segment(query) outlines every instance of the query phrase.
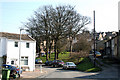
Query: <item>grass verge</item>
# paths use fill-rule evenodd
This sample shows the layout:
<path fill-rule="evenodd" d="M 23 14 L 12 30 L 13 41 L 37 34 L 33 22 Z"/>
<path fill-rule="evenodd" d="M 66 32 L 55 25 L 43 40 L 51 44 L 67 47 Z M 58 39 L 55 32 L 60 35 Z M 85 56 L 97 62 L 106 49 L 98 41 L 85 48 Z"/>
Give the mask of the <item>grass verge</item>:
<path fill-rule="evenodd" d="M 59 53 L 59 60 L 64 60 L 62 61 L 67 62 L 69 58 L 70 52 L 63 52 L 65 53 L 61 52 L 63 53 Z M 41 56 L 43 57 L 39 57 L 36 59 L 40 58 L 44 64 L 46 61 L 46 56 Z M 49 58 L 49 61 L 53 61 L 55 56 L 55 53 L 51 53 L 51 58 Z M 48 54 L 48 56 L 49 56 L 49 55 Z"/>
<path fill-rule="evenodd" d="M 95 68 L 94 65 L 90 60 L 89 58 L 82 58 L 81 62 L 77 65 L 77 69 L 84 72 L 97 72 L 102 70 L 102 69 L 96 66 Z"/>

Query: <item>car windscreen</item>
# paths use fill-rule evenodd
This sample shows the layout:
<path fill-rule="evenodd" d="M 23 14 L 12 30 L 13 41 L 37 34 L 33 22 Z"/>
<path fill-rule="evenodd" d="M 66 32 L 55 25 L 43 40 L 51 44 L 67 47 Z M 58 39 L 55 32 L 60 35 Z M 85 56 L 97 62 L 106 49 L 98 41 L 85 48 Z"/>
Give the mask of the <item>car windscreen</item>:
<path fill-rule="evenodd" d="M 38 61 L 41 61 L 41 59 L 38 59 Z"/>
<path fill-rule="evenodd" d="M 60 62 L 64 62 L 62 61 L 57 61 Z"/>
<path fill-rule="evenodd" d="M 101 53 L 96 51 L 96 54 L 101 54 Z"/>
<path fill-rule="evenodd" d="M 73 63 L 66 63 L 69 65 L 76 65 Z"/>

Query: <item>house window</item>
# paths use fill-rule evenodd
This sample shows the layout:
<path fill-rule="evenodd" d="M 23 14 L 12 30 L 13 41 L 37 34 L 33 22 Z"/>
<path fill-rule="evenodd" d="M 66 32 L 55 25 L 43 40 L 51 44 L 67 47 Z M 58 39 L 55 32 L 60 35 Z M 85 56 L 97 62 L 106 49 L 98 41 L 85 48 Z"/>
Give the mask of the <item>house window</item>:
<path fill-rule="evenodd" d="M 18 47 L 18 42 L 15 42 L 15 47 Z"/>
<path fill-rule="evenodd" d="M 21 65 L 28 65 L 28 57 L 21 57 Z"/>
<path fill-rule="evenodd" d="M 29 48 L 29 43 L 26 43 L 26 48 Z"/>
<path fill-rule="evenodd" d="M 14 61 L 12 59 L 11 64 L 12 65 L 14 65 Z"/>

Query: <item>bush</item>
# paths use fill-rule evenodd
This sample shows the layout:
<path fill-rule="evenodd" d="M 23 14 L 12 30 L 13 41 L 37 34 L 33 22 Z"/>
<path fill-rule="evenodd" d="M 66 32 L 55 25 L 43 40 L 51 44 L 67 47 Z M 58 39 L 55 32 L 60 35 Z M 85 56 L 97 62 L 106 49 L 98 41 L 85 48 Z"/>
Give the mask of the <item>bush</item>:
<path fill-rule="evenodd" d="M 79 51 L 81 52 L 72 52 L 71 57 L 70 55 L 70 60 L 68 61 L 71 61 L 75 63 L 76 64 L 78 64 L 80 62 L 81 58 L 84 58 L 89 56 L 89 53 L 88 53 L 84 51 Z"/>

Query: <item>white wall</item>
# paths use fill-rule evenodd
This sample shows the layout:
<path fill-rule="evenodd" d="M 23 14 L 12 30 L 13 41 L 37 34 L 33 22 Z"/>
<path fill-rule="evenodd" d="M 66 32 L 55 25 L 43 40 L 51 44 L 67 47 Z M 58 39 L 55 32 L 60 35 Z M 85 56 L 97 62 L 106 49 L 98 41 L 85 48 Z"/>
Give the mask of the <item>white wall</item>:
<path fill-rule="evenodd" d="M 1 50 L 2 52 L 1 47 L 1 37 L 0 40 L 0 68 L 1 70 L 2 60 L 2 53 Z"/>
<path fill-rule="evenodd" d="M 23 66 L 27 66 L 28 67 L 29 65 L 30 71 L 33 71 L 34 70 L 35 62 L 35 51 L 36 47 L 35 49 L 36 42 L 29 41 L 22 41 L 21 44 L 21 56 L 29 57 L 28 58 L 28 65 L 20 65 Z M 11 40 L 8 40 L 7 45 L 7 60 L 8 64 L 11 64 L 11 60 L 13 59 L 17 59 L 16 63 L 19 67 L 19 44 L 18 42 L 18 47 L 15 47 L 14 45 L 15 41 Z M 29 48 L 26 48 L 26 42 L 27 42 L 31 45 L 30 46 Z"/>
<path fill-rule="evenodd" d="M 7 39 L 5 38 L 0 38 L 0 68 L 1 68 L 3 61 L 3 57 L 2 59 L 3 55 L 6 55 L 6 51 Z"/>
<path fill-rule="evenodd" d="M 6 52 L 7 40 L 6 38 L 1 38 L 0 41 L 0 57 L 3 57 L 1 56 L 6 55 Z"/>
<path fill-rule="evenodd" d="M 35 48 L 36 50 L 35 46 L 35 42 L 30 42 L 26 41 L 30 44 L 30 47 L 28 48 L 26 48 L 26 42 L 22 42 L 21 45 L 21 56 L 28 56 L 28 65 L 30 66 L 30 70 L 31 72 L 34 68 L 35 64 Z"/>
<path fill-rule="evenodd" d="M 2 47 L 1 41 L 1 37 L 0 39 L 0 57 L 2 57 L 2 50 L 1 47 L 2 49 L 1 45 Z"/>
<path fill-rule="evenodd" d="M 19 57 L 19 47 L 15 47 L 14 45 L 15 41 L 11 40 L 8 40 L 7 43 L 7 64 L 11 64 L 11 60 L 13 59 L 17 59 L 16 64 L 19 64 L 19 59 L 18 61 Z"/>

